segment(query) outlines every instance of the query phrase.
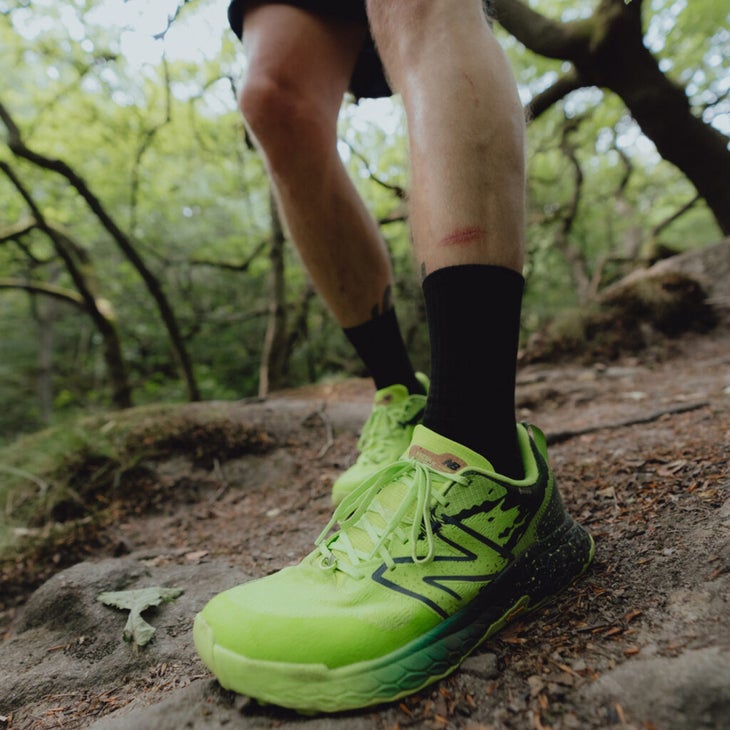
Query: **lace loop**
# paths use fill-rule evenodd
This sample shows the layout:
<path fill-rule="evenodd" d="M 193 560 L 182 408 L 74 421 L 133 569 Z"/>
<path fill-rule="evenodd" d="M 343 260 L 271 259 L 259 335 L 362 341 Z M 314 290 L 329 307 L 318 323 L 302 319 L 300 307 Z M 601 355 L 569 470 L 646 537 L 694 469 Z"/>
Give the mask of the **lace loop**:
<path fill-rule="evenodd" d="M 363 573 L 358 565 L 379 556 L 389 569 L 396 568 L 396 562 L 389 551 L 395 544 L 410 543 L 410 557 L 415 564 L 432 561 L 435 551 L 432 514 L 435 503 L 444 504 L 443 492 L 454 482 L 466 485 L 468 480 L 458 475 L 446 474 L 415 459 L 402 459 L 382 469 L 364 481 L 344 499 L 335 511 L 330 521 L 315 542 L 324 560 L 323 567 L 330 568 L 334 559 L 334 568 L 357 577 L 362 577 Z M 395 508 L 388 510 L 384 504 L 387 500 L 386 491 L 398 487 L 405 492 Z M 419 554 L 419 546 L 424 540 L 426 544 L 425 554 Z M 330 532 L 339 522 L 339 528 L 329 537 Z"/>

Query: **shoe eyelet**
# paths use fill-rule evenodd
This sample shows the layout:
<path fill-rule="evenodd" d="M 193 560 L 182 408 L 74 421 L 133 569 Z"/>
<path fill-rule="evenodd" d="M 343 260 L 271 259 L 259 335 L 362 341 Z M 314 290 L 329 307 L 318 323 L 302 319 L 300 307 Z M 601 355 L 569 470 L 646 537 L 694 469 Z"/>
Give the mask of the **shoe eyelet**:
<path fill-rule="evenodd" d="M 319 563 L 319 567 L 324 570 L 330 570 L 334 568 L 337 562 L 335 556 L 330 554 L 331 555 L 323 555 L 320 559 Z"/>

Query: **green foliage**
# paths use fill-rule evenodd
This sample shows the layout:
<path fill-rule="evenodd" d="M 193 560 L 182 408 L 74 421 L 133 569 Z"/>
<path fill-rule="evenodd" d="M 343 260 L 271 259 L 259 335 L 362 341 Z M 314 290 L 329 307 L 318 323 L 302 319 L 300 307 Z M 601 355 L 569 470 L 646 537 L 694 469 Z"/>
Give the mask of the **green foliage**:
<path fill-rule="evenodd" d="M 12 544 L 14 528 L 21 526 L 37 527 L 48 519 L 56 506 L 65 500 L 78 501 L 77 485 L 71 476 L 75 473 L 74 463 L 87 460 L 108 459 L 114 454 L 113 444 L 95 429 L 79 423 L 32 434 L 15 440 L 12 444 L 0 450 L 0 502 L 4 507 L 0 520 L 0 554 Z"/>

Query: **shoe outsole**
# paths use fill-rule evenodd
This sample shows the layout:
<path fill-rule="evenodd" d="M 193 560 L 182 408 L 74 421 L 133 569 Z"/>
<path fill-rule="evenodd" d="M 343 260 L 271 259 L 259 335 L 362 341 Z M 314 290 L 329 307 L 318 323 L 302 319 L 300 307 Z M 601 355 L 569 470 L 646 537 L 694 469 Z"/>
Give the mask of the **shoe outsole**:
<path fill-rule="evenodd" d="M 568 517 L 561 527 L 529 548 L 497 579 L 464 608 L 426 634 L 383 657 L 332 669 L 324 665 L 300 664 L 253 660 L 231 651 L 216 643 L 213 630 L 200 613 L 195 619 L 194 638 L 198 653 L 223 687 L 268 703 L 290 708 L 305 714 L 340 712 L 393 701 L 411 694 L 452 673 L 473 650 L 519 615 L 543 605 L 578 578 L 589 567 L 596 547 L 590 534 Z"/>

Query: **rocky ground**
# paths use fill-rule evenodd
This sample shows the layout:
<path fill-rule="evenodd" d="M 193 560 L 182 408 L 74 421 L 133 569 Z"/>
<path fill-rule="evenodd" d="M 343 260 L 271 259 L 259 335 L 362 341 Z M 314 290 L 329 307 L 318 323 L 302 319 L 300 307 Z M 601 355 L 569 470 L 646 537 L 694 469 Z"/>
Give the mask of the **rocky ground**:
<path fill-rule="evenodd" d="M 700 730 L 730 728 L 730 329 L 721 327 L 710 334 L 666 342 L 651 354 L 601 365 L 530 366 L 521 371 L 518 396 L 521 417 L 539 424 L 550 438 L 552 461 L 567 505 L 597 539 L 596 561 L 589 573 L 550 605 L 512 625 L 471 656 L 454 676 L 402 702 L 341 716 L 305 718 L 222 691 L 196 657 L 191 638 L 192 618 L 210 596 L 238 582 L 272 571 L 303 556 L 329 517 L 331 480 L 353 459 L 357 431 L 368 411 L 371 394 L 367 382 L 353 381 L 281 394 L 263 403 L 193 404 L 175 412 L 190 436 L 118 477 L 119 501 L 105 503 L 104 518 L 85 515 L 62 541 L 4 569 L 0 623 L 0 729 L 91 728 L 95 730 L 207 728 L 323 728 L 337 730 L 420 728 L 487 730 L 635 728 Z M 100 592 L 151 586 L 183 588 L 180 598 L 144 613 L 157 632 L 147 647 L 137 648 L 121 639 L 126 615 L 95 600 Z M 149 435 L 169 413 L 145 415 Z M 111 416 L 100 428 L 115 429 Z M 236 438 L 246 447 L 230 449 Z"/>

